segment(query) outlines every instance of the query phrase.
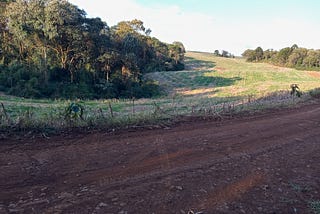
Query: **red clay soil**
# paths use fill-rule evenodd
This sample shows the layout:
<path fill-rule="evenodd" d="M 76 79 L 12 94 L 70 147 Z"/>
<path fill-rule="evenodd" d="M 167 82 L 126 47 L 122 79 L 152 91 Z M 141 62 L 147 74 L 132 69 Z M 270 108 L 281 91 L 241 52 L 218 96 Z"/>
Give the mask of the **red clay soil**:
<path fill-rule="evenodd" d="M 140 214 L 149 213 L 229 213 L 313 213 L 311 202 L 320 201 L 320 103 L 289 110 L 279 110 L 258 115 L 219 121 L 189 121 L 170 128 L 153 130 L 123 131 L 111 134 L 100 131 L 88 134 L 72 134 L 47 138 L 21 139 L 1 139 L 0 144 L 0 213 L 128 213 Z"/>

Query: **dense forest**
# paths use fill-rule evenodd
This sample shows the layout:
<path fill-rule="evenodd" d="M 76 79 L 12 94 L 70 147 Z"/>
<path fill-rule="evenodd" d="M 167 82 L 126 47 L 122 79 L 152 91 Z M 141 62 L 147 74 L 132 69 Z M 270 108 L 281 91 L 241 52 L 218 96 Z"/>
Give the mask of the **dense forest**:
<path fill-rule="evenodd" d="M 151 30 L 146 28 L 141 20 L 123 21 L 114 26 L 110 27 L 99 18 L 88 18 L 85 11 L 65 0 L 0 0 L 0 90 L 13 95 L 39 98 L 43 97 L 52 98 L 131 98 L 150 97 L 159 94 L 159 87 L 153 82 L 143 79 L 142 75 L 149 72 L 179 70 L 184 69 L 184 58 L 185 48 L 181 42 L 176 42 L 169 44 L 160 41 L 156 38 L 150 36 Z"/>
<path fill-rule="evenodd" d="M 254 50 L 248 49 L 241 55 L 246 58 L 248 62 L 267 62 L 275 65 L 293 68 L 299 69 L 312 70 L 320 70 L 320 50 L 301 48 L 296 45 L 291 46 L 293 47 L 287 47 L 277 51 L 270 49 L 264 51 L 261 47 L 258 47 Z"/>

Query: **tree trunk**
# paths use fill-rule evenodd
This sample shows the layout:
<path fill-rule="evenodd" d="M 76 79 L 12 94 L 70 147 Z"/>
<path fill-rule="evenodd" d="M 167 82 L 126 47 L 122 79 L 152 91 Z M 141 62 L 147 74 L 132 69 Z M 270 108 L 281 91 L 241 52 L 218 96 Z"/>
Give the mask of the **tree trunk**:
<path fill-rule="evenodd" d="M 70 78 L 70 82 L 73 83 L 74 81 L 74 73 L 71 68 L 70 70 L 69 68 Z"/>
<path fill-rule="evenodd" d="M 67 69 L 67 57 L 65 53 L 62 53 L 61 60 L 61 66 L 63 69 Z"/>
<path fill-rule="evenodd" d="M 111 67 L 108 65 L 107 65 L 105 70 L 106 70 L 105 76 L 108 83 L 109 83 L 109 78 Z"/>
<path fill-rule="evenodd" d="M 47 61 L 47 47 L 44 47 L 43 50 L 43 71 L 44 73 L 45 85 L 49 84 L 48 83 L 48 78 L 49 80 L 48 76 Z"/>

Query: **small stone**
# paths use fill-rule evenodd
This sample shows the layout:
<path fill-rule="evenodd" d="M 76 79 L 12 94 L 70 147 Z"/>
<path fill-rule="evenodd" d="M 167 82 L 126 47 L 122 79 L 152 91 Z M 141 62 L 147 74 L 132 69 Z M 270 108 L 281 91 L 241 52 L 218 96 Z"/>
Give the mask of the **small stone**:
<path fill-rule="evenodd" d="M 183 187 L 181 186 L 176 186 L 176 189 L 182 191 L 183 189 Z"/>
<path fill-rule="evenodd" d="M 58 197 L 60 199 L 72 198 L 74 196 L 70 193 L 65 192 L 61 193 Z"/>
<path fill-rule="evenodd" d="M 15 208 L 17 205 L 13 203 L 10 203 L 9 206 L 9 208 Z"/>
<path fill-rule="evenodd" d="M 206 194 L 208 193 L 206 190 L 202 189 L 199 190 L 199 191 Z"/>
<path fill-rule="evenodd" d="M 266 191 L 267 190 L 271 188 L 267 185 L 265 185 L 261 188 Z"/>
<path fill-rule="evenodd" d="M 100 202 L 98 206 L 101 207 L 106 207 L 108 205 L 102 202 Z"/>
<path fill-rule="evenodd" d="M 23 213 L 24 211 L 24 209 L 9 209 L 9 213 Z"/>
<path fill-rule="evenodd" d="M 112 198 L 112 200 L 110 201 L 114 202 L 118 201 L 118 200 L 117 196 L 116 198 Z"/>
<path fill-rule="evenodd" d="M 41 188 L 41 191 L 45 191 L 49 188 L 48 187 L 45 187 Z"/>
<path fill-rule="evenodd" d="M 125 203 L 121 202 L 123 203 L 118 204 L 122 207 L 126 206 L 126 203 Z"/>
<path fill-rule="evenodd" d="M 87 192 L 89 190 L 88 187 L 82 187 L 80 191 L 81 192 Z"/>

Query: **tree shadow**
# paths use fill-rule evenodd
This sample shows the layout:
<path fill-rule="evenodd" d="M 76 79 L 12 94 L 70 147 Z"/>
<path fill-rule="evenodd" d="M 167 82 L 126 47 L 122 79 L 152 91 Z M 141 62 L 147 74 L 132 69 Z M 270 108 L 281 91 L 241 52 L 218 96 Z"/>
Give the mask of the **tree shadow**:
<path fill-rule="evenodd" d="M 221 90 L 219 88 L 235 85 L 237 81 L 241 81 L 243 79 L 237 76 L 231 77 L 225 77 L 216 73 L 216 63 L 212 61 L 206 60 L 201 60 L 191 57 L 186 57 L 185 62 L 186 69 L 182 71 L 158 72 L 148 74 L 148 78 L 152 79 L 158 82 L 161 88 L 168 94 L 179 94 L 186 97 L 193 96 L 209 96 L 216 93 Z"/>
<path fill-rule="evenodd" d="M 198 71 L 196 76 L 186 84 L 185 81 L 181 81 L 174 86 L 174 91 L 184 96 L 205 96 L 214 94 L 220 91 L 220 88 L 234 85 L 236 82 L 242 80 L 242 78 L 238 77 L 227 78 L 223 77 L 214 77 L 202 75 L 201 74 L 200 76 Z"/>
<path fill-rule="evenodd" d="M 214 70 L 212 69 L 216 66 L 215 62 L 210 61 L 206 60 L 201 60 L 191 57 L 186 57 L 185 60 L 185 70 Z"/>
<path fill-rule="evenodd" d="M 227 77 L 213 76 L 207 76 L 206 73 L 208 72 L 199 72 L 202 74 L 197 76 L 194 79 L 194 81 L 199 83 L 199 85 L 207 86 L 222 87 L 234 85 L 235 81 L 239 81 L 243 79 L 239 77 L 225 78 Z"/>
<path fill-rule="evenodd" d="M 190 71 L 181 71 L 173 73 L 170 75 L 166 76 L 166 80 L 159 83 L 171 91 L 177 92 L 183 94 L 191 94 L 196 95 L 195 93 L 197 90 L 199 94 L 203 93 L 207 93 L 209 91 L 213 89 L 217 90 L 218 88 L 230 86 L 234 85 L 237 81 L 241 81 L 243 79 L 239 77 L 233 77 L 229 78 L 218 76 L 210 76 L 211 72 L 205 71 L 197 71 L 194 70 Z M 186 93 L 183 92 L 186 91 Z"/>

